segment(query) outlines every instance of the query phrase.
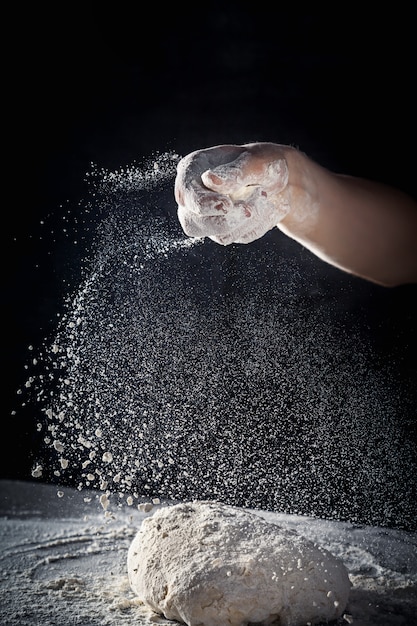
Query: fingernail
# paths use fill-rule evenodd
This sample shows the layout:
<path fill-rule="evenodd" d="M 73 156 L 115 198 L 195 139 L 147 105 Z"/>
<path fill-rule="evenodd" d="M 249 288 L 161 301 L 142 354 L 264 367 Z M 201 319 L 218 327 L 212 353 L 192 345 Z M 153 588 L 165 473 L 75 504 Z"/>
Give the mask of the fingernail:
<path fill-rule="evenodd" d="M 223 181 L 221 178 L 214 174 L 210 172 L 208 175 L 209 176 L 212 183 L 216 185 L 220 185 L 224 182 Z"/>
<path fill-rule="evenodd" d="M 202 180 L 204 185 L 214 190 L 213 187 L 219 187 L 224 184 L 224 182 L 222 178 L 210 170 L 208 170 L 202 174 Z"/>

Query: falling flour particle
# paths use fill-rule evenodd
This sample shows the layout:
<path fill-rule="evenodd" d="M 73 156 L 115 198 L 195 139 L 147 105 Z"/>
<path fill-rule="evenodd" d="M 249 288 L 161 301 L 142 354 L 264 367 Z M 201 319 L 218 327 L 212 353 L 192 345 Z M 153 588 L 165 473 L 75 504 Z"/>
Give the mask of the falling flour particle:
<path fill-rule="evenodd" d="M 141 503 L 139 504 L 138 505 L 138 510 L 142 512 L 148 513 L 149 512 L 153 509 L 153 504 L 151 503 Z"/>
<path fill-rule="evenodd" d="M 99 499 L 101 505 L 103 509 L 104 510 L 106 511 L 109 505 L 109 499 L 107 495 L 108 494 L 102 494 Z"/>
<path fill-rule="evenodd" d="M 31 477 L 38 478 L 42 476 L 42 466 L 38 465 L 32 470 L 31 475 L 33 476 Z"/>
<path fill-rule="evenodd" d="M 62 443 L 56 440 L 56 441 L 53 442 L 53 447 L 54 447 L 56 451 L 61 452 L 64 450 L 64 447 Z"/>
<path fill-rule="evenodd" d="M 127 566 L 131 588 L 145 605 L 157 613 L 190 626 L 245 626 L 249 623 L 266 624 L 278 623 L 282 626 L 303 626 L 340 618 L 346 607 L 351 586 L 346 567 L 329 552 L 295 533 L 268 522 L 254 513 L 212 501 L 195 501 L 164 507 L 145 520 L 128 549 Z"/>

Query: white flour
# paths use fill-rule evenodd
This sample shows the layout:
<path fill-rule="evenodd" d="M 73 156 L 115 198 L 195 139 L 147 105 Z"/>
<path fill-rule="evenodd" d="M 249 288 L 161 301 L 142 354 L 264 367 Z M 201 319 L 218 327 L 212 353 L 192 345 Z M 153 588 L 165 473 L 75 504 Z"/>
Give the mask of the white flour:
<path fill-rule="evenodd" d="M 153 506 L 145 501 L 141 511 L 128 506 L 118 507 L 110 517 L 104 514 L 98 501 L 99 494 L 88 490 L 81 492 L 64 487 L 61 499 L 57 497 L 57 488 L 52 485 L 6 481 L 0 481 L 0 623 L 4 626 L 175 626 L 175 622 L 159 616 L 142 602 L 129 586 L 127 563 L 128 550 L 143 522 L 154 511 L 159 512 L 169 503 Z M 342 561 L 353 584 L 345 613 L 330 626 L 416 626 L 417 609 L 417 535 L 404 531 L 321 520 L 256 510 L 257 515 L 322 547 Z"/>
<path fill-rule="evenodd" d="M 266 521 L 261 517 L 247 511 L 213 502 L 199 502 L 195 501 L 163 508 L 144 521 L 128 551 L 128 570 L 131 587 L 146 606 L 166 617 L 193 626 L 245 626 L 250 623 L 286 626 L 299 626 L 337 619 L 345 612 L 350 586 L 347 569 L 327 551 L 310 542 L 293 532 Z"/>
<path fill-rule="evenodd" d="M 415 418 L 414 392 L 397 383 L 395 360 L 380 360 L 355 317 L 342 307 L 351 305 L 352 294 L 335 298 L 325 278 L 322 282 L 313 263 L 298 263 L 298 251 L 281 253 L 291 242 L 264 238 L 258 246 L 219 246 L 208 240 L 185 238 L 176 216 L 173 182 L 178 156 L 166 153 L 141 166 L 129 166 L 114 172 L 94 169 L 88 177 L 91 191 L 86 201 L 86 215 L 75 214 L 79 224 L 78 241 L 83 241 L 82 222 L 91 229 L 81 277 L 67 295 L 55 331 L 30 353 L 26 384 L 18 397 L 34 421 L 42 443 L 33 455 L 32 476 L 46 482 L 102 491 L 102 506 L 109 515 L 120 503 L 135 508 L 142 498 L 168 500 L 212 499 L 251 508 L 407 528 L 415 523 L 415 446 L 403 426 Z"/>

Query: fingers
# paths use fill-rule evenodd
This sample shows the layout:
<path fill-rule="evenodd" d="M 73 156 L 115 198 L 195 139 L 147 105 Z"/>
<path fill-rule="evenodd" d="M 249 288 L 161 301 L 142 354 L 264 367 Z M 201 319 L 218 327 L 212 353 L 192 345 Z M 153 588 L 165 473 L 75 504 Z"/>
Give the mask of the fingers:
<path fill-rule="evenodd" d="M 277 206 L 270 202 L 260 189 L 255 187 L 253 192 L 248 200 L 236 202 L 231 210 L 221 215 L 197 215 L 184 207 L 178 206 L 178 217 L 183 230 L 188 236 L 199 237 L 207 237 L 222 245 L 228 245 L 232 243 L 249 243 L 263 236 L 283 219 L 289 210 L 289 205 L 286 201 Z"/>
<path fill-rule="evenodd" d="M 251 147 L 244 151 L 232 162 L 221 164 L 202 173 L 201 178 L 204 186 L 216 192 L 229 195 L 232 195 L 247 186 L 260 186 L 267 190 L 281 191 L 288 184 L 288 171 L 286 160 L 277 154 L 271 154 L 269 151 L 263 152 L 255 147 Z"/>
<path fill-rule="evenodd" d="M 198 188 L 194 196 L 189 195 L 189 201 L 186 206 L 178 205 L 178 218 L 184 231 L 188 236 L 199 237 L 205 236 L 210 237 L 226 238 L 231 233 L 239 232 L 240 233 L 253 228 L 248 222 L 259 220 L 260 214 L 259 204 L 265 205 L 267 201 L 260 187 L 249 187 L 251 192 L 246 199 L 233 202 L 229 197 L 211 192 L 200 193 Z M 191 205 L 192 200 L 199 203 L 194 211 Z"/>
<path fill-rule="evenodd" d="M 260 223 L 246 222 L 235 230 L 224 235 L 215 235 L 208 237 L 213 241 L 224 246 L 234 243 L 241 244 L 248 244 L 264 236 L 270 229 L 263 224 Z"/>
<path fill-rule="evenodd" d="M 226 212 L 232 208 L 233 204 L 232 200 L 221 190 L 207 188 L 202 179 L 202 173 L 207 170 L 213 165 L 215 158 L 214 154 L 217 154 L 216 162 L 218 165 L 220 159 L 235 158 L 237 150 L 241 150 L 241 148 L 232 146 L 232 147 L 225 146 L 225 147 L 209 149 L 192 153 L 183 158 L 179 163 L 177 167 L 177 174 L 174 186 L 174 193 L 177 204 L 199 215 L 215 216 Z"/>
<path fill-rule="evenodd" d="M 179 205 L 177 211 L 178 219 L 183 230 L 187 236 L 194 237 L 208 237 L 215 236 L 222 237 L 242 226 L 248 219 L 248 211 L 244 205 L 239 206 L 228 212 L 219 212 L 215 215 L 199 215 L 191 211 L 186 207 Z"/>
<path fill-rule="evenodd" d="M 264 165 L 259 158 L 254 160 L 249 151 L 241 146 L 229 146 L 225 145 L 193 152 L 182 159 L 178 164 L 174 190 L 175 197 L 178 205 L 184 206 L 199 215 L 216 215 L 220 212 L 226 212 L 230 209 L 233 202 L 230 201 L 229 195 L 234 193 L 246 185 L 256 184 L 259 178 L 264 179 Z"/>
<path fill-rule="evenodd" d="M 224 194 L 232 194 L 241 188 L 250 185 L 258 184 L 258 180 L 259 176 L 257 170 L 256 164 L 252 161 L 249 152 L 245 151 L 232 162 L 219 165 L 202 173 L 201 179 L 206 187 L 214 191 Z"/>
<path fill-rule="evenodd" d="M 186 156 L 178 164 L 175 185 L 175 196 L 178 206 L 178 218 L 185 233 L 193 237 L 208 237 L 224 245 L 234 242 L 239 243 L 248 243 L 262 236 L 277 224 L 289 210 L 289 205 L 279 196 L 288 183 L 288 167 L 281 147 L 273 144 L 248 144 L 244 146 L 233 146 L 226 145 L 197 151 Z"/>

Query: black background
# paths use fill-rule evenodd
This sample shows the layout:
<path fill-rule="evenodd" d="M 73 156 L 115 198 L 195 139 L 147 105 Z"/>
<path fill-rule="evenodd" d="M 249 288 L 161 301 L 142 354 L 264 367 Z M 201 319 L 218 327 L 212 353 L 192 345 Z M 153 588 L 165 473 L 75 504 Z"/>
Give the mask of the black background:
<path fill-rule="evenodd" d="M 398 16 L 392 6 L 373 15 L 336 4 L 334 9 L 268 9 L 266 5 L 196 4 L 192 6 L 130 3 L 110 5 L 86 2 L 46 8 L 35 5 L 8 12 L 4 22 L 10 42 L 3 52 L 4 156 L 7 166 L 3 184 L 3 376 L 4 392 L 2 477 L 30 479 L 33 447 L 38 443 L 29 413 L 20 414 L 17 391 L 25 383 L 28 344 L 37 345 L 56 322 L 56 310 L 76 272 L 79 252 L 74 246 L 48 241 L 39 223 L 50 214 L 59 224 L 61 206 L 76 200 L 83 192 L 84 176 L 92 161 L 112 170 L 158 151 L 174 150 L 181 154 L 215 144 L 265 140 L 296 145 L 328 168 L 391 183 L 416 196 L 414 147 L 416 143 L 415 48 L 414 18 L 403 9 Z M 371 324 L 382 352 L 407 351 L 402 364 L 408 376 L 415 371 L 412 344 L 415 340 L 414 311 L 415 286 L 405 286 L 389 290 L 357 280 L 357 298 L 365 311 L 363 324 Z M 336 292 L 340 289 L 340 271 L 323 267 Z"/>

